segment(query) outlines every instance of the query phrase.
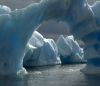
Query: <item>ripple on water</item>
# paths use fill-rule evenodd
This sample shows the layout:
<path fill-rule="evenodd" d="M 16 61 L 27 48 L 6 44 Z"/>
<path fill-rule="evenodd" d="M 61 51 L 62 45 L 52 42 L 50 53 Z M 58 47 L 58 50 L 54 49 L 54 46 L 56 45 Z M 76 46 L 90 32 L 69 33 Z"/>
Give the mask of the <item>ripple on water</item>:
<path fill-rule="evenodd" d="M 63 66 L 56 66 L 48 67 L 50 66 L 45 67 L 41 67 L 29 69 L 28 70 L 29 73 L 26 75 L 19 77 L 14 77 L 10 76 L 0 77 L 0 86 L 100 86 L 100 76 L 88 75 L 84 75 L 84 74 L 80 72 L 80 69 L 84 67 L 84 65 L 67 65 Z"/>

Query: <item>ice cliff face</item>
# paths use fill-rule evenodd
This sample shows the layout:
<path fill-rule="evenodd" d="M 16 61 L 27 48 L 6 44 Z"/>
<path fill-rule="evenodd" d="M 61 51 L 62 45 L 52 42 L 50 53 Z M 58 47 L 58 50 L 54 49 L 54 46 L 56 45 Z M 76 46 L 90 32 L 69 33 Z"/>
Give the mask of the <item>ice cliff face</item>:
<path fill-rule="evenodd" d="M 65 38 L 62 34 L 58 39 L 56 44 L 55 44 L 54 40 L 50 39 L 47 39 L 42 36 L 39 32 L 35 31 L 29 41 L 25 51 L 24 64 L 24 66 L 28 67 L 39 66 L 50 65 L 54 65 L 62 63 L 63 64 L 67 64 L 80 63 L 84 62 L 83 56 L 84 58 L 84 53 L 82 48 L 80 48 L 79 43 L 78 45 L 77 41 L 75 41 L 73 36 L 68 36 Z M 57 44 L 57 46 L 55 45 Z"/>
<path fill-rule="evenodd" d="M 32 4 L 26 7 L 27 8 L 20 9 L 14 10 L 16 11 L 6 12 L 8 11 L 9 8 L 7 8 L 6 7 L 7 11 L 1 11 L 0 20 L 0 64 L 0 74 L 15 74 L 24 73 L 26 72 L 23 66 L 24 51 L 27 44 L 32 34 L 41 23 L 47 20 L 54 19 L 58 20 L 62 20 L 66 22 L 68 22 L 71 31 L 75 37 L 76 38 L 83 40 L 86 46 L 84 50 L 85 50 L 85 56 L 87 60 L 87 65 L 84 70 L 85 72 L 89 73 L 100 73 L 100 54 L 99 56 L 100 47 L 99 43 L 100 37 L 99 35 L 100 31 L 99 14 L 99 10 L 97 10 L 100 2 L 98 2 L 92 6 L 89 6 L 87 2 L 87 0 L 41 0 L 41 2 L 39 3 Z M 97 68 L 97 72 L 96 71 Z"/>
<path fill-rule="evenodd" d="M 84 61 L 83 56 L 84 58 L 84 53 L 82 48 L 80 48 L 79 43 L 78 45 L 77 41 L 75 41 L 73 36 L 72 35 L 70 36 L 65 37 L 62 35 L 58 38 L 57 43 L 57 45 L 60 56 L 62 63 L 63 64 L 69 64 L 78 63 L 82 63 Z"/>
<path fill-rule="evenodd" d="M 24 64 L 24 66 L 29 67 L 39 66 L 52 65 L 60 64 L 61 63 L 60 58 L 58 55 L 58 49 L 54 41 L 55 40 L 49 39 L 44 38 L 41 34 L 36 31 L 35 31 L 29 41 L 25 51 Z"/>
<path fill-rule="evenodd" d="M 100 47 L 100 43 L 99 45 L 100 37 L 100 15 L 99 17 L 100 12 L 99 8 L 100 6 L 100 2 L 96 2 L 93 6 L 90 6 L 87 2 L 87 0 L 69 0 L 71 1 L 69 9 L 66 13 L 66 16 L 65 21 L 68 22 L 70 26 L 70 30 L 75 37 L 75 38 L 83 40 L 85 44 L 84 53 L 85 53 L 85 57 L 87 60 L 87 64 L 86 66 L 82 71 L 85 73 L 93 74 L 100 73 L 100 53 L 99 55 Z"/>

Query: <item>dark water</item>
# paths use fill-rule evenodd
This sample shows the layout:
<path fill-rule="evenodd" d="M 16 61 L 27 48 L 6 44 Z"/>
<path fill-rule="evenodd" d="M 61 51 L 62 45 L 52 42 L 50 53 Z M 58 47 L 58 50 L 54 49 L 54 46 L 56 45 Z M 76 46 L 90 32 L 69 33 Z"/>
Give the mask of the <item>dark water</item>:
<path fill-rule="evenodd" d="M 100 76 L 92 75 L 85 75 L 79 71 L 79 69 L 83 68 L 84 65 L 70 65 L 66 66 L 61 66 L 45 67 L 41 67 L 32 69 L 28 69 L 29 74 L 28 74 L 24 76 L 17 77 L 13 76 L 14 77 L 8 76 L 6 76 L 0 77 L 0 86 L 100 86 Z"/>

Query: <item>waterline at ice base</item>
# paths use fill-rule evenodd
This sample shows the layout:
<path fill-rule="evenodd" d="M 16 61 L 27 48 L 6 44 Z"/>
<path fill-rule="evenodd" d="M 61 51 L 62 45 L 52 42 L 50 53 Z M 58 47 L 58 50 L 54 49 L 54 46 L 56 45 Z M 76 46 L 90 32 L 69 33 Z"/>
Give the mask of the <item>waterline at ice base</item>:
<path fill-rule="evenodd" d="M 80 48 L 79 43 L 78 45 L 77 41 L 75 41 L 73 36 L 67 36 L 65 39 L 62 35 L 58 38 L 57 42 L 57 46 L 53 39 L 48 39 L 43 37 L 39 32 L 35 31 L 34 32 L 32 35 L 32 36 L 29 41 L 25 50 L 25 54 L 23 63 L 25 67 L 43 66 L 47 66 L 61 64 L 61 63 L 64 64 L 76 64 L 85 62 L 83 56 L 84 58 L 84 53 L 82 48 Z"/>
<path fill-rule="evenodd" d="M 57 43 L 58 50 L 62 64 L 74 64 L 85 63 L 84 57 L 84 53 L 83 48 L 80 47 L 78 43 L 74 38 L 73 35 L 72 35 L 65 37 L 62 35 L 58 38 L 56 45 Z"/>
<path fill-rule="evenodd" d="M 29 40 L 33 33 L 39 25 L 48 20 L 53 19 L 57 21 L 64 21 L 68 23 L 70 27 L 70 30 L 75 37 L 77 39 L 81 39 L 85 44 L 84 52 L 85 54 L 85 58 L 87 59 L 87 63 L 85 68 L 82 70 L 84 73 L 93 74 L 100 74 L 100 64 L 99 66 L 100 60 L 99 49 L 100 47 L 99 42 L 100 38 L 99 34 L 100 24 L 99 18 L 100 20 L 99 13 L 99 4 L 100 2 L 98 2 L 92 6 L 90 6 L 87 2 L 87 0 L 42 0 L 38 3 L 32 4 L 22 9 L 18 9 L 14 11 L 9 10 L 10 8 L 3 6 L 0 7 L 2 11 L 0 11 L 1 12 L 0 19 L 0 28 L 1 26 L 0 33 L 0 74 L 17 74 L 26 73 L 26 71 L 23 66 L 24 52 L 24 51 Z"/>
<path fill-rule="evenodd" d="M 60 58 L 58 54 L 58 49 L 56 45 L 56 44 L 53 39 L 47 39 L 42 36 L 39 32 L 35 31 L 33 32 L 35 33 L 33 33 L 31 38 L 30 39 L 28 43 L 25 51 L 25 55 L 23 63 L 25 67 L 32 67 L 36 66 L 34 67 L 39 66 L 47 66 L 61 64 Z"/>
<path fill-rule="evenodd" d="M 82 39 L 80 40 L 84 41 L 85 45 L 84 51 L 85 55 L 86 56 L 84 56 L 87 61 L 87 63 L 85 67 L 81 71 L 86 74 L 100 74 L 100 52 L 99 54 L 100 48 L 100 13 L 99 6 L 100 8 L 100 3 L 99 1 L 95 3 L 91 6 L 87 3 L 87 0 L 69 0 L 71 5 L 70 4 L 69 11 L 67 11 L 66 18 L 65 22 L 66 21 L 68 22 L 70 26 L 70 30 L 77 40 L 78 39 Z"/>

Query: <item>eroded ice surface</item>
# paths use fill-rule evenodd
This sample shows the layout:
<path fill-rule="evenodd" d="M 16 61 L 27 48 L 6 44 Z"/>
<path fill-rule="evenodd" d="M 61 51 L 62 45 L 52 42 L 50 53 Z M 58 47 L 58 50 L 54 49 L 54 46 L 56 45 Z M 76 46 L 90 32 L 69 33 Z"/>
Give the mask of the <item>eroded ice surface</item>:
<path fill-rule="evenodd" d="M 24 73 L 26 72 L 23 66 L 24 51 L 27 44 L 27 43 L 32 35 L 32 34 L 41 23 L 47 20 L 52 19 L 58 19 L 56 20 L 63 18 L 67 7 L 67 3 L 65 2 L 68 0 L 42 0 L 38 3 L 33 3 L 30 5 L 24 8 L 20 9 L 16 9 L 15 11 L 11 11 L 9 7 L 4 6 L 0 6 L 0 8 L 2 8 L 5 10 L 1 11 L 0 20 L 0 74 L 15 74 Z M 53 46 L 54 46 L 53 41 L 51 41 L 51 46 L 47 41 L 47 43 L 45 43 L 45 47 L 44 45 L 43 49 L 48 48 L 49 48 L 53 51 L 52 45 Z M 49 47 L 46 46 L 47 45 L 50 45 Z M 59 11 L 58 9 L 59 7 Z"/>
<path fill-rule="evenodd" d="M 32 4 L 25 8 L 13 11 L 7 10 L 10 8 L 3 8 L 8 9 L 3 12 L 4 11 L 1 11 L 0 20 L 0 28 L 1 26 L 0 33 L 0 71 L 1 69 L 0 74 L 17 74 L 23 72 L 25 72 L 25 68 L 24 70 L 23 65 L 24 52 L 26 45 L 33 32 L 40 24 L 46 20 L 53 19 L 59 20 L 63 20 L 67 22 L 69 24 L 71 32 L 72 32 L 76 39 L 77 38 L 83 40 L 86 46 L 85 49 L 84 48 L 86 54 L 85 55 L 87 59 L 87 65 L 85 69 L 89 73 L 90 66 L 89 66 L 90 64 L 92 69 L 93 68 L 91 71 L 94 69 L 93 73 L 96 73 L 96 70 L 99 71 L 100 65 L 100 53 L 99 55 L 100 47 L 100 31 L 99 12 L 99 4 L 100 2 L 98 2 L 92 6 L 90 6 L 87 2 L 87 0 L 41 0 L 41 2 L 39 3 Z M 91 47 L 92 47 L 92 51 L 95 51 L 95 54 L 94 52 L 90 53 L 89 50 L 91 51 Z"/>
<path fill-rule="evenodd" d="M 73 63 L 79 63 L 83 62 L 84 52 L 83 53 L 83 48 L 81 48 L 77 42 L 78 41 L 75 41 L 73 36 L 72 35 L 70 36 L 64 37 L 62 34 L 58 39 L 56 44 L 57 44 L 58 49 L 62 63 L 64 64 Z"/>
<path fill-rule="evenodd" d="M 96 73 L 100 74 L 100 53 L 99 55 L 100 49 L 100 14 L 99 16 L 100 12 L 99 8 L 100 6 L 100 1 L 97 2 L 91 6 L 87 3 L 87 0 L 71 0 L 71 1 L 69 9 L 71 11 L 66 11 L 69 12 L 65 15 L 67 16 L 66 20 L 69 24 L 70 28 L 70 30 L 77 40 L 78 39 L 82 39 L 80 40 L 84 41 L 85 45 L 84 51 L 85 55 L 86 60 L 87 58 L 87 63 L 85 68 L 83 69 L 84 73 L 92 74 L 96 74 Z"/>
<path fill-rule="evenodd" d="M 51 65 L 61 64 L 59 63 L 61 63 L 60 59 L 58 55 L 58 49 L 53 39 L 48 39 L 44 38 L 41 34 L 36 31 L 35 31 L 30 39 L 30 40 L 26 48 L 26 51 L 24 61 L 24 66 L 30 67 L 35 66 Z"/>

